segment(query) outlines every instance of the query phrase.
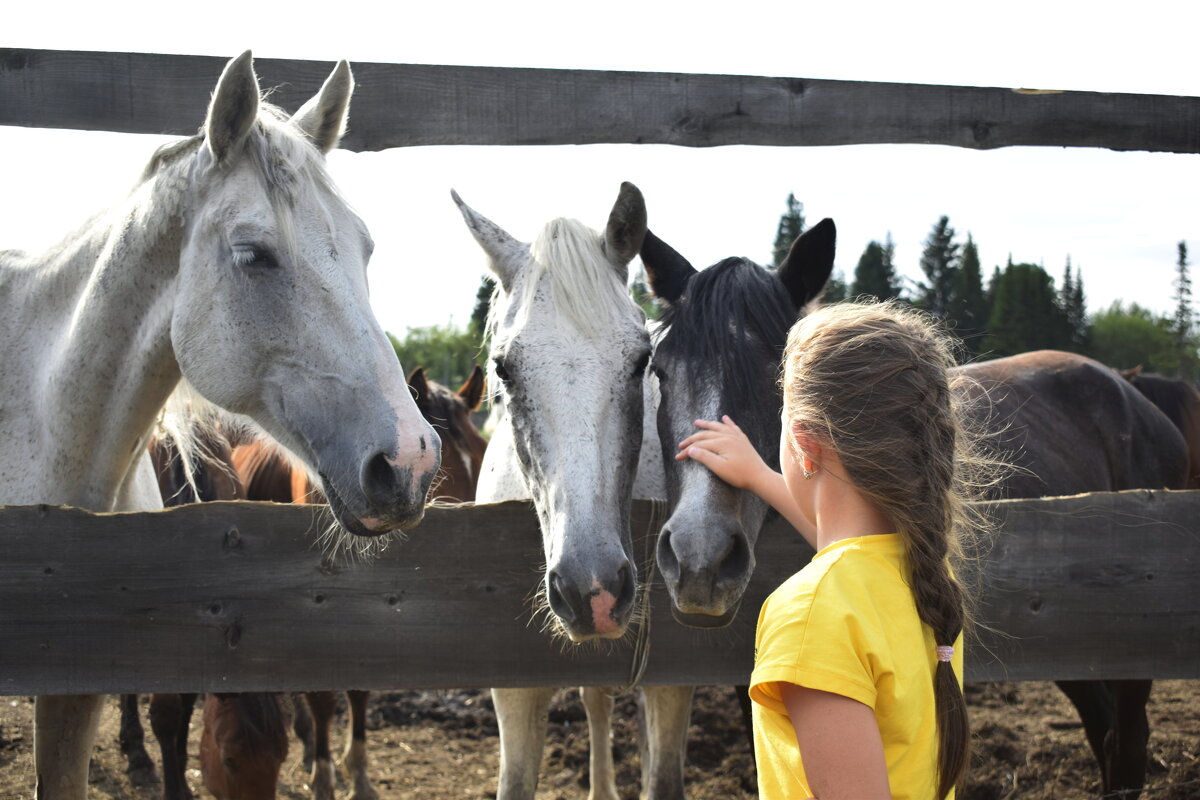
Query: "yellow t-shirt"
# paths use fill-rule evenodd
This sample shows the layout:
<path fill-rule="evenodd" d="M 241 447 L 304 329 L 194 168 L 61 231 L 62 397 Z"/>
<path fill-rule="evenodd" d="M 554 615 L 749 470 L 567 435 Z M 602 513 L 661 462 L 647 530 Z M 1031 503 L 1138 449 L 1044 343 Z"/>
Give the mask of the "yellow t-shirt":
<path fill-rule="evenodd" d="M 908 582 L 904 545 L 899 533 L 846 539 L 820 550 L 810 563 L 775 590 L 763 605 L 757 627 L 755 658 L 750 693 L 754 703 L 754 733 L 760 798 L 779 800 L 811 797 L 793 727 L 779 694 L 777 681 L 847 696 L 872 708 L 881 733 L 893 799 L 928 800 L 936 796 L 938 744 L 933 679 L 937 658 L 932 630 L 920 621 Z M 962 685 L 962 637 L 956 642 L 952 666 Z"/>

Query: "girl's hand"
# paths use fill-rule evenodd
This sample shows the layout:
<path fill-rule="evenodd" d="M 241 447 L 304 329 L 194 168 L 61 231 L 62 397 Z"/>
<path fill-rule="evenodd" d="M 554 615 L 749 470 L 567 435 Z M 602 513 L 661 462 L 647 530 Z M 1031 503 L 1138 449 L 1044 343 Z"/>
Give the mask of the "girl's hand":
<path fill-rule="evenodd" d="M 729 416 L 725 414 L 720 421 L 696 420 L 695 425 L 701 430 L 688 437 L 679 444 L 679 452 L 674 458 L 681 461 L 690 458 L 705 466 L 720 478 L 736 488 L 755 491 L 764 478 L 773 472 L 766 464 L 743 432 Z"/>

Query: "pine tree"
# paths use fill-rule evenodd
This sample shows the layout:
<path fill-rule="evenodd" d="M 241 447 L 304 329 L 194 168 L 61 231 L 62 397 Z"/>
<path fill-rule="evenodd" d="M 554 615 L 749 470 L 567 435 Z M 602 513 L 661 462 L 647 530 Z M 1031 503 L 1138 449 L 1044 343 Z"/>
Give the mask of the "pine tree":
<path fill-rule="evenodd" d="M 1194 321 L 1194 313 L 1192 307 L 1192 291 L 1186 242 L 1181 240 L 1177 246 L 1178 254 L 1176 266 L 1176 277 L 1174 282 L 1176 306 L 1172 326 L 1175 345 L 1179 365 L 1178 372 L 1180 376 L 1190 378 L 1196 373 L 1199 360 L 1193 335 Z"/>
<path fill-rule="evenodd" d="M 960 255 L 961 246 L 953 241 L 955 231 L 950 227 L 948 217 L 943 215 L 936 224 L 926 240 L 919 264 L 928 281 L 918 283 L 918 304 L 936 317 L 943 319 L 950 314 Z"/>
<path fill-rule="evenodd" d="M 803 213 L 803 204 L 796 200 L 794 193 L 789 193 L 786 203 L 786 210 L 780 217 L 772 253 L 772 266 L 777 268 L 785 259 L 793 242 L 805 229 L 805 221 Z"/>
<path fill-rule="evenodd" d="M 978 354 L 987 328 L 990 306 L 983 290 L 981 267 L 977 246 L 969 233 L 968 238 L 962 250 L 959 266 L 956 272 L 953 293 L 947 318 L 955 335 L 961 339 L 970 353 Z"/>
<path fill-rule="evenodd" d="M 849 297 L 873 297 L 882 300 L 899 297 L 901 290 L 899 279 L 895 272 L 892 256 L 894 248 L 889 234 L 885 245 L 873 240 L 868 243 L 855 269 L 854 278 L 849 290 Z"/>
<path fill-rule="evenodd" d="M 488 275 L 484 275 L 477 290 L 476 299 L 468 325 L 467 332 L 482 344 L 491 298 L 495 284 L 493 279 Z"/>
<path fill-rule="evenodd" d="M 1083 353 L 1087 350 L 1088 326 L 1082 276 L 1081 270 L 1077 267 L 1073 277 L 1071 260 L 1068 255 L 1064 272 L 1062 285 L 1059 291 L 1059 305 L 1065 315 L 1067 327 L 1067 348 L 1073 352 Z"/>
<path fill-rule="evenodd" d="M 1059 305 L 1053 279 L 1039 265 L 1024 263 L 1008 266 L 995 281 L 993 287 L 994 298 L 983 349 L 989 356 L 1006 356 L 1037 349 L 1066 349 L 1068 327 L 1065 315 Z"/>

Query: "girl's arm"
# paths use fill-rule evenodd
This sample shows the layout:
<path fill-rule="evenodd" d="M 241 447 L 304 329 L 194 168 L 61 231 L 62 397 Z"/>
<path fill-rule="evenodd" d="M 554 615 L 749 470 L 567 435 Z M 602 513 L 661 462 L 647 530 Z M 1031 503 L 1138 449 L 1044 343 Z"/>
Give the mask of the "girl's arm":
<path fill-rule="evenodd" d="M 873 711 L 869 706 L 844 696 L 782 682 L 777 685 L 795 731 L 805 773 L 811 790 L 818 800 L 890 800 L 891 795 L 881 735 Z"/>
<path fill-rule="evenodd" d="M 695 425 L 701 429 L 680 443 L 676 460 L 693 459 L 709 469 L 720 478 L 736 488 L 751 491 L 778 511 L 816 549 L 816 531 L 811 521 L 805 517 L 787 488 L 782 475 L 768 467 L 744 433 L 726 414 L 721 421 L 696 420 Z"/>

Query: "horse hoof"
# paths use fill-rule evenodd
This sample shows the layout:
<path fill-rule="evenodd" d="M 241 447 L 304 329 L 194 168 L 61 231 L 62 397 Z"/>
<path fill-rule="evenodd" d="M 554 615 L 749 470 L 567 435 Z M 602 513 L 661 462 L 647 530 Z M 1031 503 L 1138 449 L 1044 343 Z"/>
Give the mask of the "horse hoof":
<path fill-rule="evenodd" d="M 127 768 L 126 773 L 129 778 L 132 786 L 144 788 L 156 786 L 161 782 L 152 763 L 145 764 L 132 764 Z"/>

